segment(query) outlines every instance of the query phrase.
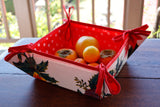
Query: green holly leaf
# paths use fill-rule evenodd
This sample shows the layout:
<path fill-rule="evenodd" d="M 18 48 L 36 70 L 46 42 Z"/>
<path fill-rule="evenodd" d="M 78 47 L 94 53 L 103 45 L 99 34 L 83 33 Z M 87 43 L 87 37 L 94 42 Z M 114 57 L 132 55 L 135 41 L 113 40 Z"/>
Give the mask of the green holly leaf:
<path fill-rule="evenodd" d="M 119 59 L 119 58 L 118 56 L 116 67 L 116 72 L 118 72 L 120 68 L 121 62 Z"/>
<path fill-rule="evenodd" d="M 115 71 L 116 69 L 116 75 L 115 76 L 119 75 L 118 74 L 118 72 L 122 66 L 123 62 L 123 60 L 120 60 L 118 56 L 116 67 Z"/>
<path fill-rule="evenodd" d="M 33 76 L 33 74 L 36 69 L 36 63 L 33 57 L 29 56 L 28 58 L 24 52 L 23 54 L 21 53 L 17 55 L 19 60 L 19 62 L 13 62 L 14 65 L 25 72 Z M 25 56 L 26 58 L 24 62 L 22 62 L 22 58 L 21 55 Z"/>
<path fill-rule="evenodd" d="M 36 67 L 38 68 L 36 68 L 38 72 L 45 72 L 46 68 L 47 70 L 48 65 L 48 61 L 44 62 L 42 61 L 39 65 L 38 63 Z"/>
<path fill-rule="evenodd" d="M 30 64 L 26 64 L 21 62 L 15 63 L 17 62 L 13 62 L 14 65 L 18 68 L 31 75 L 32 77 L 35 70 L 34 67 L 29 65 Z"/>
<path fill-rule="evenodd" d="M 39 75 L 39 76 L 52 83 L 55 83 L 59 81 L 57 81 L 53 78 L 49 77 L 49 75 L 41 72 L 45 72 L 46 68 L 47 70 L 48 65 L 48 61 L 44 62 L 45 61 L 40 62 L 42 63 L 36 64 L 36 61 L 35 61 L 33 56 L 30 56 L 28 53 L 28 57 L 25 53 L 21 53 L 17 55 L 19 61 L 17 62 L 13 62 L 14 65 L 25 72 L 32 76 L 33 76 L 34 72 L 38 73 Z M 22 61 L 22 57 L 23 56 L 26 58 L 23 63 Z"/>
<path fill-rule="evenodd" d="M 89 87 L 92 89 L 96 89 L 97 81 L 98 81 L 98 77 L 99 73 L 97 74 L 95 74 L 89 81 Z"/>
<path fill-rule="evenodd" d="M 53 78 L 49 77 L 49 75 L 44 73 L 40 73 L 41 77 L 42 77 L 46 80 L 52 83 L 57 83 L 58 81 Z"/>
<path fill-rule="evenodd" d="M 83 93 L 78 89 L 77 88 L 77 92 L 81 94 Z"/>
<path fill-rule="evenodd" d="M 109 72 L 113 77 L 114 73 L 114 70 L 112 70 L 110 71 Z"/>
<path fill-rule="evenodd" d="M 19 61 L 22 61 L 21 53 L 20 53 L 16 56 L 18 56 Z"/>
<path fill-rule="evenodd" d="M 29 55 L 30 56 L 26 56 L 25 52 L 24 55 L 26 58 L 24 63 L 26 64 L 30 64 L 30 66 L 36 66 L 36 61 L 35 63 L 34 57 Z"/>
<path fill-rule="evenodd" d="M 138 47 L 137 43 L 134 49 L 131 47 L 130 48 L 128 51 L 128 59 L 133 52 L 138 48 Z"/>
<path fill-rule="evenodd" d="M 87 90 L 88 86 L 86 82 L 85 81 L 81 79 L 82 80 L 77 79 L 79 78 L 77 77 L 76 76 L 74 80 L 76 81 L 76 86 L 80 86 L 78 87 L 85 89 L 83 90 Z"/>

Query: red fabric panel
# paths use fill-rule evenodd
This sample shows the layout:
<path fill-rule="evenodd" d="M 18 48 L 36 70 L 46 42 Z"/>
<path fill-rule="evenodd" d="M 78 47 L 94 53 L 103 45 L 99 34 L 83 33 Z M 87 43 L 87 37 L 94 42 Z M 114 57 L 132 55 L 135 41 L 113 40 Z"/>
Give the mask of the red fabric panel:
<path fill-rule="evenodd" d="M 81 36 L 92 36 L 96 38 L 99 42 L 100 46 L 100 51 L 106 49 L 113 49 L 117 52 L 118 52 L 122 45 L 124 41 L 119 42 L 115 42 L 111 39 L 115 36 L 119 35 L 123 33 L 123 31 L 100 26 L 89 24 L 79 22 L 71 21 L 70 20 L 70 24 L 69 21 L 67 22 L 58 28 L 54 30 L 42 38 L 33 45 L 33 49 L 38 50 L 38 51 L 53 55 L 56 51 L 57 50 L 61 48 L 70 48 L 74 49 L 77 41 Z"/>

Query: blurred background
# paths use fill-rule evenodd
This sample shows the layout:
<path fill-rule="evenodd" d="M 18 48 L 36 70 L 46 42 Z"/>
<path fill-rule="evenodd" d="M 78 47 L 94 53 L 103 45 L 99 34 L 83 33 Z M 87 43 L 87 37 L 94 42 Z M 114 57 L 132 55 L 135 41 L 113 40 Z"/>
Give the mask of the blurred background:
<path fill-rule="evenodd" d="M 159 38 L 160 29 L 156 26 L 158 19 L 157 15 L 158 13 L 159 0 L 0 0 L 0 54 L 4 50 L 13 45 L 18 39 L 25 37 L 42 37 L 59 26 L 63 24 L 63 18 L 66 18 L 62 7 L 64 4 L 67 10 L 70 6 L 74 6 L 75 8 L 71 18 L 73 20 L 88 23 L 94 24 L 102 26 L 109 27 L 122 30 L 126 30 L 131 28 L 138 27 L 141 25 L 148 24 L 149 26 L 149 30 L 153 33 L 148 38 Z"/>

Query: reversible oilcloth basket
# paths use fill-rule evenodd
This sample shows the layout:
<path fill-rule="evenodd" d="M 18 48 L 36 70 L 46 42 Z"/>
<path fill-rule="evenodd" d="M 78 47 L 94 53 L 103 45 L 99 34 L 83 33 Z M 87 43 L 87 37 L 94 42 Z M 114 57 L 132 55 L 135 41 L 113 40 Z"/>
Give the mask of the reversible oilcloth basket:
<path fill-rule="evenodd" d="M 83 23 L 76 21 L 70 20 L 71 14 L 71 9 L 74 7 L 70 7 L 68 14 L 65 9 L 67 17 L 66 22 L 33 44 L 29 44 L 15 47 L 9 47 L 9 54 L 5 58 L 5 60 L 32 76 L 39 79 L 65 88 L 74 91 L 100 99 L 110 95 L 115 95 L 119 93 L 121 88 L 119 83 L 115 78 L 118 74 L 128 58 L 135 50 L 145 39 L 151 32 L 145 30 L 149 27 L 146 25 L 140 27 L 132 30 L 120 30 L 99 26 L 91 24 Z M 89 66 L 85 64 L 78 63 L 71 60 L 65 59 L 54 55 L 56 51 L 62 48 L 66 48 L 75 49 L 75 44 L 79 38 L 86 35 L 91 36 L 97 39 L 99 43 L 100 47 L 99 51 L 106 49 L 111 49 L 115 50 L 116 54 L 112 60 L 106 65 L 102 63 L 95 67 Z"/>

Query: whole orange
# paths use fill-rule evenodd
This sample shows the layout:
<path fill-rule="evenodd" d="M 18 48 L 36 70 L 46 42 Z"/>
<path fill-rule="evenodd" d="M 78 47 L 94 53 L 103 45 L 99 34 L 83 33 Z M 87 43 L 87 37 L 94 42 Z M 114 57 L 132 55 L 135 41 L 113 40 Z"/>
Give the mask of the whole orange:
<path fill-rule="evenodd" d="M 99 59 L 100 55 L 100 53 L 98 49 L 99 48 L 97 48 L 94 46 L 89 46 L 85 48 L 83 52 L 83 57 L 86 62 L 91 63 L 95 62 Z"/>
<path fill-rule="evenodd" d="M 96 38 L 95 38 L 91 36 L 83 36 L 81 37 L 80 37 L 76 43 L 75 49 L 79 57 L 83 57 L 83 50 L 88 46 L 94 46 L 98 48 L 99 50 L 99 44 Z"/>
<path fill-rule="evenodd" d="M 102 50 L 100 53 L 100 57 L 99 62 L 104 64 L 105 65 L 106 65 L 112 60 L 116 53 L 114 50 L 110 49 L 105 49 L 107 50 Z"/>
<path fill-rule="evenodd" d="M 72 49 L 62 48 L 63 49 L 58 49 L 60 50 L 56 51 L 55 56 L 59 56 L 59 57 L 67 59 L 74 60 L 78 57 L 77 56 L 76 52 Z"/>
<path fill-rule="evenodd" d="M 79 63 L 86 64 L 85 60 L 82 58 L 76 58 L 74 61 Z"/>

